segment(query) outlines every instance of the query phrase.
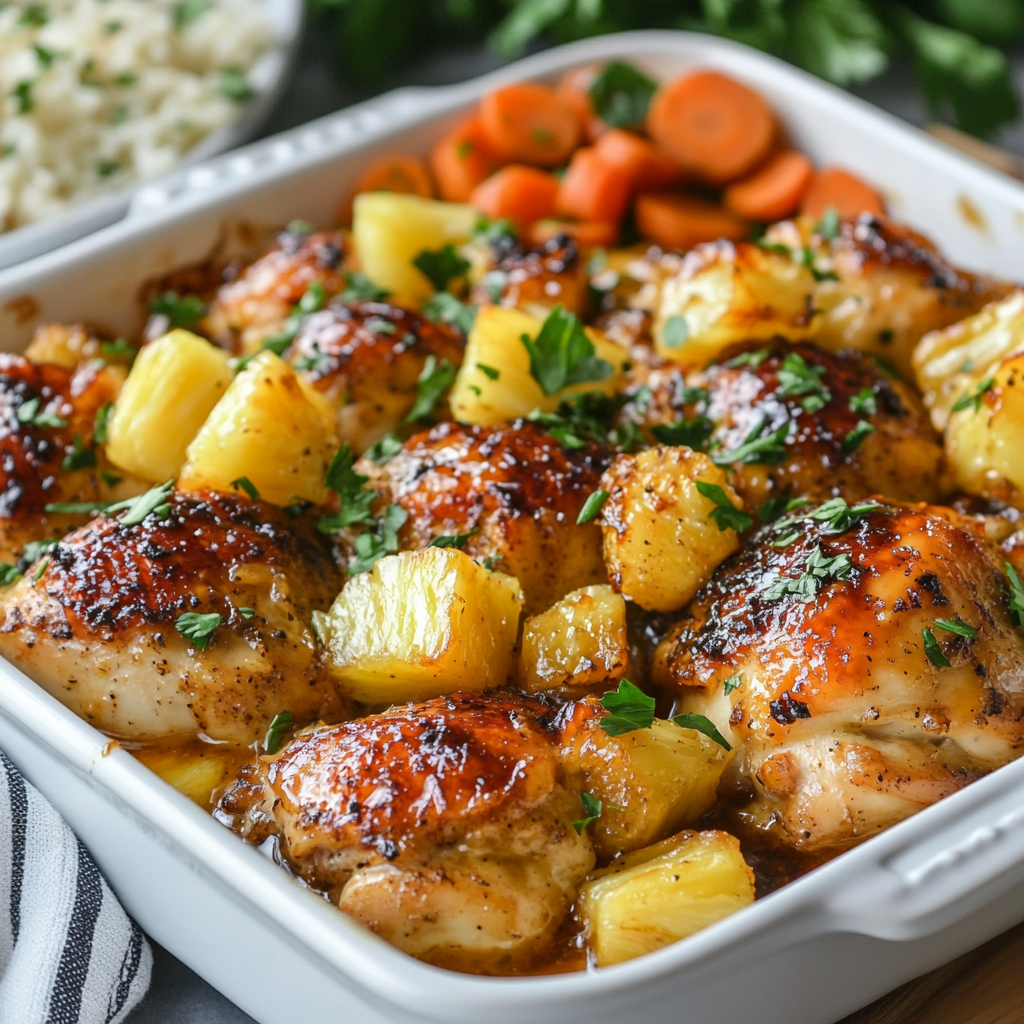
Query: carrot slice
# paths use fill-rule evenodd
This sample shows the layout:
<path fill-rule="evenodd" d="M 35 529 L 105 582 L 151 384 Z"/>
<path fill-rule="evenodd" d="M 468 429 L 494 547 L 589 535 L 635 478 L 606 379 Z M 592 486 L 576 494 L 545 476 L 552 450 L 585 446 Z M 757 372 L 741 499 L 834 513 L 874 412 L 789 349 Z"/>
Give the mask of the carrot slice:
<path fill-rule="evenodd" d="M 433 148 L 430 155 L 430 164 L 441 198 L 451 202 L 467 202 L 474 188 L 500 167 L 500 162 L 488 145 L 478 116 L 474 115 L 464 121 L 440 140 Z"/>
<path fill-rule="evenodd" d="M 638 196 L 635 205 L 635 219 L 637 228 L 641 235 L 666 248 L 688 250 L 700 243 L 721 239 L 740 240 L 748 234 L 749 228 L 745 221 L 720 207 L 688 195 L 675 193 L 646 193 Z"/>
<path fill-rule="evenodd" d="M 859 178 L 838 167 L 829 167 L 823 169 L 815 175 L 803 199 L 800 211 L 807 217 L 817 221 L 830 206 L 843 218 L 855 218 L 864 211 L 880 217 L 885 214 L 884 202 L 877 192 Z"/>
<path fill-rule="evenodd" d="M 733 213 L 752 220 L 763 221 L 775 221 L 792 215 L 799 209 L 814 176 L 814 169 L 810 159 L 793 149 L 773 154 L 764 165 L 751 176 L 728 187 L 723 196 L 725 206 Z"/>
<path fill-rule="evenodd" d="M 586 141 L 594 142 L 604 133 L 608 131 L 608 127 L 595 113 L 590 95 L 590 89 L 600 70 L 600 65 L 591 64 L 574 69 L 566 73 L 559 82 L 556 90 L 561 98 L 575 111 L 583 128 L 583 135 Z"/>
<path fill-rule="evenodd" d="M 619 240 L 619 225 L 612 221 L 571 221 L 551 219 L 537 221 L 530 228 L 526 237 L 532 245 L 539 245 L 560 234 L 570 235 L 581 247 L 614 246 Z"/>
<path fill-rule="evenodd" d="M 389 155 L 378 159 L 369 165 L 356 182 L 354 192 L 387 191 L 417 195 L 427 198 L 433 197 L 433 188 L 429 172 L 424 161 L 416 157 L 407 155 Z"/>
<path fill-rule="evenodd" d="M 776 133 L 776 120 L 769 106 L 759 94 L 727 76 L 711 71 L 697 71 L 661 86 L 654 95 L 648 114 L 647 127 L 653 141 L 696 176 L 711 185 L 724 185 L 749 173 L 767 155 Z"/>
<path fill-rule="evenodd" d="M 557 166 L 567 159 L 579 141 L 581 126 L 577 113 L 554 89 L 535 83 L 519 83 L 495 90 L 484 97 L 480 105 L 481 124 L 486 138 L 493 150 L 505 160 L 547 167 Z"/>
<path fill-rule="evenodd" d="M 629 175 L 603 161 L 594 147 L 583 147 L 574 153 L 567 169 L 559 184 L 558 209 L 561 214 L 581 220 L 601 220 L 619 222 L 624 215 L 630 198 L 632 181 Z"/>
<path fill-rule="evenodd" d="M 523 230 L 536 221 L 550 217 L 555 213 L 559 186 L 558 180 L 551 174 L 529 166 L 513 164 L 503 168 L 476 187 L 471 194 L 471 203 L 490 219 L 507 219 Z"/>
<path fill-rule="evenodd" d="M 642 190 L 659 189 L 681 184 L 684 177 L 682 168 L 676 160 L 644 138 L 632 132 L 620 129 L 611 129 L 601 136 L 595 146 L 596 152 L 606 164 L 618 168 L 628 175 L 635 189 Z"/>

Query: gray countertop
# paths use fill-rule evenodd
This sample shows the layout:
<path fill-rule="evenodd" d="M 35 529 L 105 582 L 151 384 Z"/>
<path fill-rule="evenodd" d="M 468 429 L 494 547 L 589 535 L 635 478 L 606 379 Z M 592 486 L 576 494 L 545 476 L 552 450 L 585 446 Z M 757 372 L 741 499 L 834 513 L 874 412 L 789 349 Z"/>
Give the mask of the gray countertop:
<path fill-rule="evenodd" d="M 255 1024 L 252 1018 L 245 1014 L 172 955 L 154 944 L 155 960 L 151 992 L 131 1016 L 129 1024 Z M 265 127 L 265 134 L 273 134 L 366 98 L 370 93 L 344 86 L 335 73 L 336 56 L 334 40 L 328 35 L 307 30 L 293 78 Z M 402 75 L 386 84 L 390 88 L 405 85 L 441 85 L 469 78 L 497 67 L 500 62 L 483 48 L 469 48 L 434 55 L 408 67 Z M 915 86 L 910 67 L 897 64 L 881 77 L 856 90 L 862 97 L 913 123 L 923 125 L 930 119 Z M 1024 122 L 1005 129 L 997 141 L 1005 148 L 1024 155 Z M 1024 94 L 1024 56 L 1015 62 L 1017 79 Z"/>

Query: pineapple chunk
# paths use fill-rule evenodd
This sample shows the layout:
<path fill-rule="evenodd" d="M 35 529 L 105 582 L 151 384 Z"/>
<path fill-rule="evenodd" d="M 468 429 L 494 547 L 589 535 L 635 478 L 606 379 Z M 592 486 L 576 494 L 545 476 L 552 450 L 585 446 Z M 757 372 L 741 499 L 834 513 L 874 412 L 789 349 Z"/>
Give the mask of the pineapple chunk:
<path fill-rule="evenodd" d="M 430 282 L 412 263 L 423 250 L 437 250 L 446 245 L 467 242 L 479 215 L 470 205 L 440 202 L 411 195 L 386 192 L 371 192 L 357 195 L 354 200 L 353 239 L 362 271 L 376 284 L 392 293 L 393 298 L 400 303 L 418 304 L 435 290 Z"/>
<path fill-rule="evenodd" d="M 246 751 L 230 747 L 219 747 L 207 744 L 201 744 L 205 749 L 166 747 L 144 748 L 133 753 L 151 770 L 166 782 L 202 807 L 211 807 L 215 792 L 230 779 L 246 760 Z"/>
<path fill-rule="evenodd" d="M 748 243 L 722 243 L 699 246 L 684 259 L 680 272 L 662 282 L 653 327 L 657 351 L 666 358 L 695 366 L 705 366 L 733 343 L 767 340 L 780 336 L 795 342 L 810 337 L 815 329 L 814 295 L 817 286 L 811 272 L 788 255 Z"/>
<path fill-rule="evenodd" d="M 457 549 L 429 547 L 384 557 L 371 570 L 350 579 L 327 613 L 314 613 L 314 626 L 325 646 L 327 667 L 350 697 L 367 704 L 380 705 L 421 700 L 457 690 L 481 690 L 506 684 L 514 668 L 514 654 L 524 593 L 514 578 L 484 569 Z"/>
<path fill-rule="evenodd" d="M 626 673 L 628 661 L 628 645 L 625 601 L 607 585 L 593 585 L 574 591 L 543 613 L 527 619 L 524 625 L 519 675 L 520 685 L 530 693 L 566 687 L 591 689 L 600 686 L 613 688 Z"/>
<path fill-rule="evenodd" d="M 958 486 L 966 492 L 994 498 L 1024 509 L 1024 352 L 1003 361 L 983 379 L 970 385 L 965 394 L 966 407 L 951 414 L 946 431 L 946 458 L 953 468 Z"/>
<path fill-rule="evenodd" d="M 717 505 L 698 491 L 697 481 L 720 486 L 734 506 L 742 508 L 742 502 L 728 483 L 726 474 L 705 455 L 683 447 L 658 447 L 632 455 L 619 455 L 602 478 L 602 487 L 611 494 L 601 513 L 605 561 L 611 581 L 620 592 L 647 610 L 667 612 L 679 609 L 691 599 L 716 566 L 739 547 L 738 535 L 731 527 L 721 531 L 711 517 Z"/>
<path fill-rule="evenodd" d="M 581 889 L 580 907 L 589 949 L 600 967 L 629 960 L 681 940 L 749 905 L 755 899 L 754 875 L 741 854 L 738 839 L 720 831 L 685 832 L 623 857 L 605 869 L 595 872 Z"/>
<path fill-rule="evenodd" d="M 184 464 L 188 447 L 214 407 L 232 383 L 227 353 L 187 330 L 172 330 L 141 350 L 116 401 L 108 423 L 107 455 L 118 467 L 151 481 L 162 481 L 176 477 Z"/>
<path fill-rule="evenodd" d="M 697 820 L 714 805 L 721 776 L 734 755 L 697 730 L 681 728 L 670 721 L 655 719 L 651 727 L 612 737 L 599 728 L 603 714 L 593 698 L 576 705 L 563 731 L 562 759 L 570 786 L 603 802 L 603 812 L 588 828 L 599 859 L 605 859 L 644 847 Z"/>
<path fill-rule="evenodd" d="M 934 331 L 924 336 L 913 351 L 913 363 L 917 382 L 937 430 L 944 430 L 949 420 L 952 407 L 963 394 L 991 376 L 1001 361 L 1024 350 L 1024 290 L 1017 290 L 1005 298 L 987 305 L 978 313 L 941 330 Z"/>
<path fill-rule="evenodd" d="M 34 362 L 56 365 L 72 370 L 87 359 L 102 358 L 106 363 L 108 372 L 115 370 L 123 378 L 127 372 L 127 359 L 119 352 L 111 352 L 99 337 L 94 336 L 82 324 L 45 323 L 37 327 L 23 355 Z"/>
<path fill-rule="evenodd" d="M 265 500 L 286 506 L 299 498 L 321 504 L 326 498 L 325 475 L 338 444 L 335 435 L 335 413 L 329 401 L 300 379 L 286 362 L 267 350 L 256 357 L 238 374 L 188 447 L 187 460 L 179 480 L 179 489 L 190 490 L 205 487 L 230 492 L 234 480 L 246 476 Z"/>
<path fill-rule="evenodd" d="M 531 374 L 529 354 L 521 339 L 524 334 L 535 339 L 544 323 L 541 319 L 516 309 L 497 306 L 485 306 L 479 310 L 468 339 L 463 363 L 450 394 L 450 405 L 454 419 L 465 423 L 488 426 L 527 415 L 535 409 L 552 413 L 566 396 L 591 391 L 613 394 L 621 384 L 621 374 L 629 356 L 625 349 L 608 340 L 600 331 L 586 327 L 586 334 L 595 347 L 596 356 L 612 364 L 615 372 L 607 380 L 574 385 L 553 395 L 546 395 Z"/>

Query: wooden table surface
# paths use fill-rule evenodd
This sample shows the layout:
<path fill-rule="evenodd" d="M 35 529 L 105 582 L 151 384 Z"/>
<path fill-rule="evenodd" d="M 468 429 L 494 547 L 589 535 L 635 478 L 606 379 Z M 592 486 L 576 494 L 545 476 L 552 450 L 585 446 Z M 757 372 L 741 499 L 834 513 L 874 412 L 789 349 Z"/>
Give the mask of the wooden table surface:
<path fill-rule="evenodd" d="M 950 964 L 905 985 L 844 1020 L 841 1024 L 1022 1024 L 1024 1020 L 1024 923 Z"/>

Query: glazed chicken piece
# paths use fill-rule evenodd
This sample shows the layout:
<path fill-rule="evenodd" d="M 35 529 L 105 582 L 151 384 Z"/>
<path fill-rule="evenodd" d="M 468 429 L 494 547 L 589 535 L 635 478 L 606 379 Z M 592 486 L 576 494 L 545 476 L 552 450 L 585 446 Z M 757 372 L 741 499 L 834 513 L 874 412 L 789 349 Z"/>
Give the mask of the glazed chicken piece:
<path fill-rule="evenodd" d="M 778 841 L 805 850 L 834 850 L 866 838 L 1024 753 L 1024 634 L 1014 620 L 1002 557 L 984 537 L 984 524 L 939 507 L 875 505 L 857 509 L 834 503 L 791 515 L 759 531 L 743 550 L 721 565 L 662 643 L 655 658 L 654 679 L 675 697 L 675 710 L 708 715 L 739 751 L 737 789 L 749 799 L 740 816 Z"/>
<path fill-rule="evenodd" d="M 588 835 L 577 835 L 571 823 L 580 818 L 580 799 L 562 784 L 552 710 L 542 701 L 519 695 L 491 692 L 454 695 L 397 707 L 381 714 L 303 733 L 278 755 L 247 766 L 219 804 L 218 817 L 255 844 L 277 836 L 281 856 L 306 882 L 328 893 L 340 908 L 406 952 L 439 965 L 478 971 L 524 965 L 553 936 L 595 860 Z"/>
<path fill-rule="evenodd" d="M 397 455 L 381 467 L 363 459 L 358 467 L 386 502 L 396 504 L 409 514 L 398 536 L 403 549 L 422 548 L 439 536 L 469 535 L 462 550 L 471 556 L 517 578 L 525 593 L 527 615 L 541 611 L 572 590 L 606 581 L 599 528 L 594 523 L 578 526 L 575 521 L 588 497 L 596 490 L 611 455 L 595 442 L 569 451 L 537 424 L 520 420 L 513 424 L 488 428 L 447 422 L 409 439 Z M 346 563 L 352 556 L 352 535 L 342 534 L 342 549 Z"/>
<path fill-rule="evenodd" d="M 55 538 L 90 518 L 87 513 L 46 511 L 47 505 L 112 501 L 120 497 L 125 485 L 95 442 L 97 415 L 116 398 L 124 376 L 97 363 L 85 363 L 74 370 L 60 365 L 37 363 L 23 357 L 2 354 L 0 360 L 0 563 L 17 563 L 30 543 Z"/>
<path fill-rule="evenodd" d="M 343 265 L 348 247 L 346 236 L 340 231 L 303 234 L 286 231 L 278 235 L 275 244 L 268 252 L 241 271 L 237 278 L 219 287 L 201 327 L 203 333 L 230 349 L 250 352 L 258 350 L 265 339 L 282 331 L 286 320 L 312 284 L 317 283 L 323 287 L 325 299 L 339 294 L 347 285 Z"/>
<path fill-rule="evenodd" d="M 681 431 L 674 443 L 705 447 L 715 459 L 731 466 L 730 481 L 751 512 L 766 499 L 787 494 L 817 500 L 839 495 L 852 501 L 878 492 L 901 500 L 937 500 L 949 493 L 940 441 L 918 397 L 902 382 L 888 377 L 859 352 L 828 353 L 808 344 L 779 343 L 732 355 L 702 371 L 685 372 L 674 365 L 635 363 L 629 410 L 643 407 L 642 426 L 688 423 L 693 429 Z M 638 391 L 646 385 L 650 395 L 639 401 Z M 736 461 L 726 461 L 726 452 L 737 452 Z"/>
<path fill-rule="evenodd" d="M 465 342 L 460 333 L 443 323 L 434 323 L 417 313 L 388 303 L 366 301 L 334 304 L 306 319 L 286 356 L 302 377 L 332 400 L 338 411 L 338 438 L 351 443 L 354 450 L 361 453 L 387 433 L 397 428 L 410 412 L 417 397 L 418 380 L 430 355 L 440 367 L 446 359 L 454 368 L 461 365 Z"/>
<path fill-rule="evenodd" d="M 340 582 L 327 554 L 304 536 L 300 524 L 275 506 L 211 492 L 172 495 L 133 526 L 131 508 L 120 518 L 102 515 L 66 537 L 0 598 L 0 652 L 78 715 L 114 736 L 135 739 L 193 736 L 201 732 L 214 739 L 250 745 L 275 715 L 288 709 L 298 721 L 311 720 L 332 703 L 333 689 L 322 680 L 314 640 L 308 627 L 311 610 L 332 600 Z M 215 616 L 204 639 L 183 636 L 185 614 Z"/>
<path fill-rule="evenodd" d="M 492 257 L 482 278 L 473 291 L 472 301 L 478 304 L 494 303 L 519 309 L 543 319 L 557 305 L 579 315 L 584 313 L 587 304 L 588 280 L 585 267 L 575 242 L 568 235 L 557 235 L 537 247 L 525 247 L 509 235 L 499 235 L 492 244 Z"/>

